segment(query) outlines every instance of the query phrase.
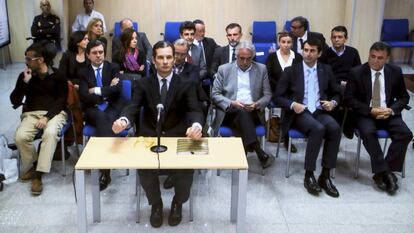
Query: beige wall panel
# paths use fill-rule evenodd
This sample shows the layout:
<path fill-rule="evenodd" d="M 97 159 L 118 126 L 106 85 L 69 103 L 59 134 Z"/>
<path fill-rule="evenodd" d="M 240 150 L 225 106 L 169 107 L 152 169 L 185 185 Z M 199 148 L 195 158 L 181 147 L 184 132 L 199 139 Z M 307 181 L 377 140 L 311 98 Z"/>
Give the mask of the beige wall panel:
<path fill-rule="evenodd" d="M 352 35 L 349 36 L 352 37 L 352 42 L 353 46 L 357 48 L 360 54 L 362 63 L 366 62 L 368 57 L 369 49 L 372 44 L 380 39 L 380 30 L 382 22 L 384 1 L 378 0 L 355 0 L 355 22 Z"/>

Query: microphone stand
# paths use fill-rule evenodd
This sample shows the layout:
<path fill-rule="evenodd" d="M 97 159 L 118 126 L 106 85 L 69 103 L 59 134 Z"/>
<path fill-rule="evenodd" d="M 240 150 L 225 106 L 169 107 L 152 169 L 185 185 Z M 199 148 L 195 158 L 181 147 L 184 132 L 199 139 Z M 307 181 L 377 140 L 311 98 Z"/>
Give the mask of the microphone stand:
<path fill-rule="evenodd" d="M 157 153 L 161 153 L 167 151 L 167 147 L 163 145 L 160 144 L 161 130 L 162 119 L 161 119 L 157 121 L 157 139 L 157 145 L 151 147 L 150 150 L 153 152 Z"/>

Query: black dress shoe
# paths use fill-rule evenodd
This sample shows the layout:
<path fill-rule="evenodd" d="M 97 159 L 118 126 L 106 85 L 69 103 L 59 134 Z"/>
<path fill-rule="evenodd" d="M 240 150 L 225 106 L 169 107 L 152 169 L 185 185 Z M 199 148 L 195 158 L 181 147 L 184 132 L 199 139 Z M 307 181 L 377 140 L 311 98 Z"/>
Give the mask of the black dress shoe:
<path fill-rule="evenodd" d="M 380 190 L 386 191 L 387 187 L 387 186 L 383 180 L 383 175 L 382 173 L 378 173 L 376 174 L 372 177 L 377 186 Z"/>
<path fill-rule="evenodd" d="M 106 189 L 110 183 L 111 181 L 110 172 L 102 172 L 99 180 L 100 191 L 102 191 Z"/>
<path fill-rule="evenodd" d="M 304 186 L 310 194 L 314 195 L 318 195 L 321 190 L 321 189 L 316 181 L 315 177 L 313 176 L 306 177 L 305 175 L 304 182 Z"/>
<path fill-rule="evenodd" d="M 151 226 L 155 228 L 159 228 L 162 225 L 163 221 L 163 204 L 161 201 L 160 203 L 154 204 L 152 205 L 150 218 L 150 222 Z"/>
<path fill-rule="evenodd" d="M 383 175 L 383 180 L 386 185 L 386 190 L 390 195 L 394 195 L 397 190 L 398 190 L 398 186 L 396 181 L 392 174 L 392 172 L 386 172 L 384 176 Z"/>
<path fill-rule="evenodd" d="M 262 160 L 260 160 L 261 165 L 263 169 L 265 169 L 269 167 L 274 163 L 275 159 L 275 157 L 271 156 L 267 156 L 266 159 Z"/>
<path fill-rule="evenodd" d="M 165 181 L 164 180 L 163 187 L 166 189 L 171 189 L 173 186 L 172 176 L 168 175 L 168 176 Z"/>
<path fill-rule="evenodd" d="M 170 214 L 168 220 L 168 224 L 171 226 L 176 226 L 181 222 L 182 218 L 182 204 L 174 201 L 174 199 L 172 203 L 171 202 L 171 207 Z"/>
<path fill-rule="evenodd" d="M 326 194 L 327 194 L 332 197 L 336 197 L 335 198 L 339 197 L 339 193 L 335 186 L 333 185 L 332 181 L 328 176 L 327 178 L 320 176 L 318 179 L 318 184 L 324 191 L 325 189 Z"/>
<path fill-rule="evenodd" d="M 297 148 L 295 147 L 293 143 L 291 145 L 291 153 L 296 153 L 297 152 Z M 285 140 L 284 142 L 284 146 L 287 151 L 288 149 L 288 140 Z"/>

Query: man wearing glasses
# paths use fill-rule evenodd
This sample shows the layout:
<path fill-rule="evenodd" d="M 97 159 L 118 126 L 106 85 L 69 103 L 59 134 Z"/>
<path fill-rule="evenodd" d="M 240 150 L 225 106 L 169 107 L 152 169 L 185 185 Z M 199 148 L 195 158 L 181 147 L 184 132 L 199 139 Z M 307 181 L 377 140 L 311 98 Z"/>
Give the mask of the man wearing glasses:
<path fill-rule="evenodd" d="M 313 32 L 309 31 L 309 22 L 305 17 L 301 16 L 297 16 L 291 20 L 291 31 L 294 36 L 293 41 L 293 47 L 292 49 L 296 52 L 300 54 L 302 54 L 303 48 L 304 43 L 310 38 L 316 38 L 320 40 L 322 44 L 323 51 L 328 47 L 326 44 L 324 36 L 321 33 L 317 32 Z"/>
<path fill-rule="evenodd" d="M 216 107 L 216 115 L 212 125 L 214 132 L 218 132 L 219 127 L 222 125 L 228 126 L 236 132 L 236 136 L 241 136 L 245 151 L 255 151 L 263 168 L 270 167 L 274 160 L 274 157 L 269 155 L 260 148 L 255 129 L 256 125 L 265 123 L 264 116 L 264 111 L 271 98 L 271 91 L 266 66 L 252 61 L 255 54 L 255 46 L 249 41 L 240 41 L 236 48 L 236 62 L 222 65 L 218 68 L 217 76 L 214 81 L 211 96 L 212 101 Z"/>
<path fill-rule="evenodd" d="M 27 66 L 19 76 L 15 87 L 10 96 L 11 103 L 15 109 L 23 104 L 21 122 L 16 131 L 15 138 L 16 145 L 20 153 L 24 170 L 28 170 L 20 178 L 22 182 L 32 181 L 31 191 L 32 195 L 40 195 L 42 191 L 42 173 L 49 173 L 54 152 L 59 139 L 58 134 L 66 122 L 67 116 L 64 111 L 68 89 L 67 82 L 57 70 L 48 65 L 54 59 L 49 54 L 46 48 L 41 43 L 34 43 L 25 51 L 25 61 Z M 42 145 L 38 155 L 33 143 L 33 138 L 42 130 Z M 33 167 L 29 167 L 33 162 Z"/>

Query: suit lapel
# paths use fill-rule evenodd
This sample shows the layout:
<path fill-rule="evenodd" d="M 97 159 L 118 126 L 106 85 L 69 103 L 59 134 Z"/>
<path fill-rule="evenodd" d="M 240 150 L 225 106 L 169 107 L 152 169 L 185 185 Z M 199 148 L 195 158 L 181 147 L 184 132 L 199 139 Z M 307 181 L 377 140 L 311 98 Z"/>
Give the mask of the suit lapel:
<path fill-rule="evenodd" d="M 296 68 L 292 71 L 297 73 L 292 77 L 298 77 L 298 80 L 295 80 L 299 83 L 297 85 L 293 85 L 295 86 L 299 87 L 298 88 L 297 92 L 301 95 L 301 97 L 300 101 L 303 102 L 305 91 L 305 81 L 303 69 L 303 63 L 298 63 L 298 65 L 293 67 L 295 67 Z"/>
<path fill-rule="evenodd" d="M 392 80 L 391 79 L 392 76 L 390 71 L 387 65 L 384 65 L 384 87 L 386 99 L 386 104 L 388 105 L 390 99 L 391 93 Z"/>
<path fill-rule="evenodd" d="M 96 87 L 97 85 L 94 69 L 93 69 L 92 65 L 89 65 L 87 72 L 87 76 L 89 80 L 90 78 L 91 86 L 89 87 Z"/>
<path fill-rule="evenodd" d="M 151 93 L 151 97 L 154 101 L 155 105 L 159 103 L 161 103 L 160 88 L 157 76 L 155 75 L 154 75 L 149 78 L 149 80 L 150 86 L 148 91 Z"/>
<path fill-rule="evenodd" d="M 229 61 L 229 55 L 230 47 L 231 46 L 227 45 L 224 50 L 224 56 L 222 56 L 224 59 L 223 64 L 228 63 Z"/>
<path fill-rule="evenodd" d="M 254 81 L 256 81 L 255 77 L 256 79 L 256 74 L 257 72 L 256 67 L 253 62 L 252 65 L 252 66 L 249 72 L 249 78 L 250 84 L 251 96 L 253 100 L 253 93 L 257 93 L 255 92 L 256 88 L 256 82 Z"/>
<path fill-rule="evenodd" d="M 362 81 L 365 89 L 366 95 L 369 99 L 368 100 L 369 102 L 372 98 L 372 86 L 371 75 L 371 71 L 368 65 L 366 63 L 363 67 L 362 76 Z"/>
<path fill-rule="evenodd" d="M 323 95 L 322 91 L 324 90 L 324 85 L 323 85 L 326 80 L 325 73 L 323 67 L 319 62 L 317 65 L 317 81 L 318 79 L 319 93 L 321 99 Z"/>
<path fill-rule="evenodd" d="M 167 94 L 167 97 L 165 105 L 165 112 L 167 112 L 173 101 L 177 91 L 177 87 L 179 82 L 180 82 L 179 77 L 174 74 L 173 75 L 173 76 L 170 83 Z"/>

